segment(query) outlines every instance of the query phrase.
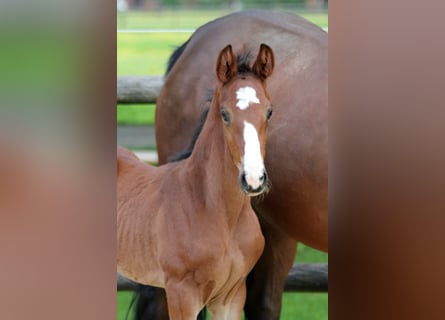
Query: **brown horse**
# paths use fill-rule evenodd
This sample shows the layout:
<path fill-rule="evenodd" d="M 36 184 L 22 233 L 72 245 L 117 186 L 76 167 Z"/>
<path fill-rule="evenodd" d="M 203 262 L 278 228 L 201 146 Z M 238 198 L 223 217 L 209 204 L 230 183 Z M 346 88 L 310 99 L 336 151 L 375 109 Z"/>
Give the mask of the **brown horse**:
<path fill-rule="evenodd" d="M 246 294 L 245 279 L 262 253 L 264 246 L 264 240 L 257 217 L 250 204 L 250 198 L 268 190 L 268 179 L 264 165 L 268 121 L 272 114 L 272 108 L 265 86 L 265 80 L 272 72 L 274 63 L 273 52 L 267 45 L 261 44 L 257 58 L 252 66 L 240 63 L 229 44 L 220 52 L 216 65 L 217 84 L 206 120 L 191 156 L 185 160 L 156 167 L 141 162 L 134 154 L 123 148 L 118 148 L 118 175 L 117 264 L 119 273 L 137 282 L 165 288 L 168 302 L 168 312 L 171 319 L 195 319 L 202 308 L 207 305 L 214 319 L 241 319 Z"/>
<path fill-rule="evenodd" d="M 328 250 L 328 157 L 327 136 L 328 130 L 327 33 L 315 25 L 293 14 L 262 11 L 248 11 L 229 15 L 211 22 L 201 27 L 172 55 L 164 85 L 157 100 L 156 119 L 156 138 L 160 163 L 166 163 L 171 156 L 186 148 L 190 144 L 194 129 L 200 121 L 201 114 L 209 107 L 208 90 L 218 81 L 213 72 L 213 62 L 218 53 L 218 49 L 227 43 L 232 43 L 234 49 L 249 51 L 266 41 L 275 50 L 275 72 L 268 80 L 268 90 L 276 113 L 270 122 L 266 157 L 265 161 L 272 184 L 271 190 L 262 202 L 253 200 L 252 204 L 259 218 L 266 241 L 264 253 L 249 276 L 247 287 L 247 300 L 245 310 L 248 319 L 263 320 L 279 319 L 282 293 L 286 277 L 294 259 L 297 240 L 322 251 Z M 165 315 L 158 314 L 155 319 L 164 319 Z"/>

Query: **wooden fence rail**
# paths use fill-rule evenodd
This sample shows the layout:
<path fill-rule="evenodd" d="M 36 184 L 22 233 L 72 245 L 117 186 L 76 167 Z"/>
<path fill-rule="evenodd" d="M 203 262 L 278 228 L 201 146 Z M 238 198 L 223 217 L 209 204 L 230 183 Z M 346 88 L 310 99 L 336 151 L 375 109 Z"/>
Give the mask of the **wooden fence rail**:
<path fill-rule="evenodd" d="M 134 103 L 155 103 L 160 91 L 160 89 L 163 83 L 163 76 L 118 76 L 117 79 L 117 103 L 127 104 Z"/>
<path fill-rule="evenodd" d="M 289 273 L 285 287 L 285 291 L 290 292 L 328 292 L 328 265 L 319 263 L 305 264 L 301 263 L 295 264 Z M 117 277 L 117 291 L 134 291 L 137 285 L 136 283 L 118 274 Z"/>

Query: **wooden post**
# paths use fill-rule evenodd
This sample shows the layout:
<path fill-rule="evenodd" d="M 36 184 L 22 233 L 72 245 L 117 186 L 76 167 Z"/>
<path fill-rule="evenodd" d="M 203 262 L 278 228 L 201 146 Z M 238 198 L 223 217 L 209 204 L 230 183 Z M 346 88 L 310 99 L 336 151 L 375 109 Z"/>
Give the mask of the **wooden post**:
<path fill-rule="evenodd" d="M 319 263 L 320 264 L 307 264 L 295 264 L 289 273 L 286 283 L 285 287 L 285 291 L 290 292 L 328 292 L 328 265 Z"/>
<path fill-rule="evenodd" d="M 161 87 L 163 83 L 163 76 L 119 76 L 117 79 L 117 103 L 155 103 L 160 91 Z"/>

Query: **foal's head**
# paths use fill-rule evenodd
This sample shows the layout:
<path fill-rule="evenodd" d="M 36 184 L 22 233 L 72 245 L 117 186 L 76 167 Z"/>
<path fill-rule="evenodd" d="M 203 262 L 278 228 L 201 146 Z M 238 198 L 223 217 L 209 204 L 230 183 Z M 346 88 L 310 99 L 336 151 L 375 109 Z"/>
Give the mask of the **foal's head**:
<path fill-rule="evenodd" d="M 267 45 L 261 44 L 259 52 L 255 61 L 252 66 L 244 64 L 239 65 L 230 45 L 224 48 L 218 57 L 216 69 L 217 77 L 220 82 L 215 91 L 215 98 L 219 108 L 224 129 L 224 136 L 234 163 L 239 168 L 239 182 L 242 190 L 249 196 L 255 196 L 267 191 L 268 179 L 264 164 L 265 148 L 268 122 L 272 114 L 272 108 L 265 84 L 265 80 L 272 72 L 274 64 L 273 52 Z"/>

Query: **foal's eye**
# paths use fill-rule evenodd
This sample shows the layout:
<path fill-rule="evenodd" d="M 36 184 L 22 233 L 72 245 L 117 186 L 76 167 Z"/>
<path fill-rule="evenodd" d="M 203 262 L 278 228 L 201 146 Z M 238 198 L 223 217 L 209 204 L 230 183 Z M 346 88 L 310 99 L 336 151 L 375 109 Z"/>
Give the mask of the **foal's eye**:
<path fill-rule="evenodd" d="M 271 117 L 273 112 L 271 108 L 269 108 L 266 113 L 266 118 L 268 121 Z"/>
<path fill-rule="evenodd" d="M 225 109 L 221 109 L 220 111 L 224 124 L 228 125 L 230 122 L 230 115 Z"/>

